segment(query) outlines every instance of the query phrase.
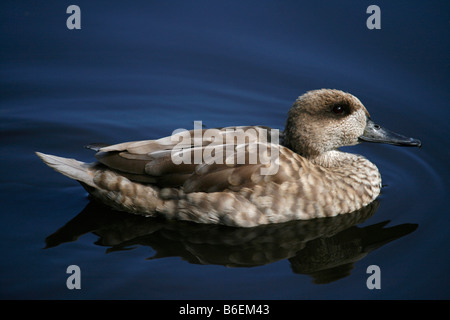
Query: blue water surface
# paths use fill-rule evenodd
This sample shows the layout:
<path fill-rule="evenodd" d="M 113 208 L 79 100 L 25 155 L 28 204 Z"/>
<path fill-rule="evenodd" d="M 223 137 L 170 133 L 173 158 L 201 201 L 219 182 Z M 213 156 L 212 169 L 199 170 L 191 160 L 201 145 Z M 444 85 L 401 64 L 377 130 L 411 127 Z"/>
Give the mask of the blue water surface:
<path fill-rule="evenodd" d="M 3 1 L 0 5 L 0 78 L 1 234 L 0 299 L 450 299 L 450 249 L 448 197 L 449 193 L 449 41 L 449 1 L 376 1 L 381 10 L 381 30 L 369 30 L 366 26 L 368 1 L 79 1 Z M 207 127 L 260 124 L 282 129 L 292 102 L 305 91 L 321 88 L 333 88 L 351 92 L 363 102 L 376 122 L 396 132 L 422 140 L 422 149 L 366 144 L 345 149 L 365 156 L 379 167 L 385 187 L 379 199 L 365 212 L 330 222 L 302 222 L 245 230 L 151 220 L 110 211 L 91 203 L 81 185 L 49 169 L 34 155 L 35 150 L 91 162 L 94 154 L 82 146 L 94 142 L 114 143 L 163 137 L 178 128 L 193 129 L 193 122 L 200 119 Z M 74 4 L 81 8 L 81 30 L 68 30 L 66 7 Z M 66 285 L 68 265 L 78 265 L 81 270 L 81 290 L 69 290 Z M 369 265 L 379 265 L 381 272 L 381 289 L 367 289 Z"/>

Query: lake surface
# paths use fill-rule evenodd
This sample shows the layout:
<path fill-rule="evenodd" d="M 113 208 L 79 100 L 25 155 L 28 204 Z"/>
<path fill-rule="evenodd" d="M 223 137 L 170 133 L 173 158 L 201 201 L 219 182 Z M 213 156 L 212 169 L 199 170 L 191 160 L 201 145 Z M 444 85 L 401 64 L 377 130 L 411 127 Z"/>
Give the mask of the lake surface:
<path fill-rule="evenodd" d="M 0 299 L 450 299 L 449 170 L 449 1 L 377 1 L 381 11 L 381 30 L 369 30 L 366 26 L 368 1 L 245 1 L 135 1 L 131 2 L 89 1 L 12 1 L 0 4 L 0 55 L 1 253 Z M 306 91 L 321 88 L 337 88 L 352 93 L 364 103 L 374 120 L 388 129 L 422 140 L 422 148 L 405 148 L 365 143 L 345 150 L 364 155 L 377 165 L 382 175 L 384 187 L 378 200 L 362 211 L 336 218 L 241 229 L 148 219 L 111 211 L 91 202 L 82 186 L 45 166 L 34 154 L 35 150 L 90 162 L 94 153 L 82 147 L 93 142 L 115 143 L 166 136 L 178 128 L 193 129 L 193 121 L 200 120 L 208 127 L 257 124 L 283 129 L 287 112 L 295 99 Z M 68 30 L 66 8 L 73 3 L 81 8 L 81 30 Z M 81 271 L 81 290 L 69 290 L 66 285 L 69 265 L 78 265 Z M 366 284 L 371 264 L 381 268 L 381 289 L 369 290 Z"/>

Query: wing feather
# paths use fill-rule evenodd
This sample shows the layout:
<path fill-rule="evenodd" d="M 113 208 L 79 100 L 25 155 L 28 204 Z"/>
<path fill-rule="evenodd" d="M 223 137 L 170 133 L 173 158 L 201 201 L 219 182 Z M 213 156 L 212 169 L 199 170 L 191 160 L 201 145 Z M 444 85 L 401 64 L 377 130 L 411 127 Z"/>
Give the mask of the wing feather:
<path fill-rule="evenodd" d="M 102 147 L 96 155 L 99 162 L 108 167 L 121 173 L 130 179 L 137 182 L 153 184 L 163 187 L 183 187 L 185 192 L 214 192 L 228 189 L 233 190 L 269 182 L 281 183 L 299 178 L 300 169 L 304 164 L 303 159 L 289 149 L 279 145 L 277 141 L 273 141 L 270 128 L 258 126 L 230 127 L 216 129 L 201 130 L 200 140 L 194 130 L 180 132 L 174 135 L 156 140 L 148 140 L 128 142 Z M 264 175 L 261 169 L 267 169 L 269 165 L 267 155 L 273 156 L 272 152 L 277 152 L 278 170 L 270 175 Z M 237 129 L 246 134 L 244 138 L 236 136 Z M 180 164 L 176 159 L 185 159 Z"/>

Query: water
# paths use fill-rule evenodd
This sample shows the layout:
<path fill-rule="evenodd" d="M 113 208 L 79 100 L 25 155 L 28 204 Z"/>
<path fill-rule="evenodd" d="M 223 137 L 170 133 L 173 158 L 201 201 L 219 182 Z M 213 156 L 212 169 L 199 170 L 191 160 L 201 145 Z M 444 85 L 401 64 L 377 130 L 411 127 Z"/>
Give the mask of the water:
<path fill-rule="evenodd" d="M 67 1 L 47 2 L 26 1 L 1 3 L 0 97 L 1 149 L 1 299 L 450 299 L 448 211 L 449 110 L 449 57 L 448 2 L 377 2 L 381 9 L 382 30 L 366 29 L 368 1 L 353 2 L 243 1 L 135 1 L 128 5 L 103 1 L 75 1 L 81 9 L 81 30 L 66 29 L 66 8 L 72 3 Z M 422 140 L 422 149 L 365 144 L 347 149 L 364 155 L 379 166 L 385 186 L 379 199 L 364 212 L 323 221 L 295 222 L 246 230 L 150 220 L 113 212 L 90 203 L 81 186 L 48 168 L 33 153 L 37 151 L 91 161 L 93 154 L 82 146 L 92 142 L 114 143 L 162 137 L 177 128 L 192 129 L 194 120 L 202 120 L 207 127 L 258 124 L 282 128 L 291 103 L 304 91 L 325 87 L 352 92 L 366 105 L 374 121 L 390 129 Z M 67 267 L 74 264 L 81 268 L 81 290 L 66 289 Z M 368 290 L 366 283 L 369 265 L 379 265 L 381 272 L 381 289 Z"/>

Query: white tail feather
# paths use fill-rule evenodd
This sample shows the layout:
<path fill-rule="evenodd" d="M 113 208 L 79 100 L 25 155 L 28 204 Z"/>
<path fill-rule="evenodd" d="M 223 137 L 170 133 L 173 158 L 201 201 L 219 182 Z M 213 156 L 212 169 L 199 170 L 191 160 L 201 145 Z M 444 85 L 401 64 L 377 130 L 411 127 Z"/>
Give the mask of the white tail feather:
<path fill-rule="evenodd" d="M 37 156 L 39 156 L 43 161 L 45 163 L 57 171 L 71 178 L 84 183 L 90 186 L 94 187 L 93 176 L 89 169 L 93 166 L 92 165 L 73 159 L 65 158 L 52 155 L 44 154 L 36 151 Z"/>

